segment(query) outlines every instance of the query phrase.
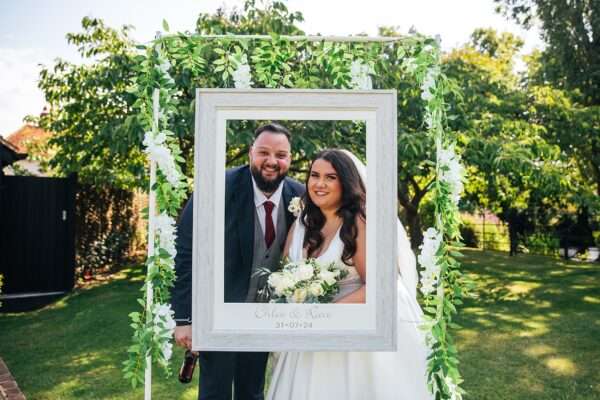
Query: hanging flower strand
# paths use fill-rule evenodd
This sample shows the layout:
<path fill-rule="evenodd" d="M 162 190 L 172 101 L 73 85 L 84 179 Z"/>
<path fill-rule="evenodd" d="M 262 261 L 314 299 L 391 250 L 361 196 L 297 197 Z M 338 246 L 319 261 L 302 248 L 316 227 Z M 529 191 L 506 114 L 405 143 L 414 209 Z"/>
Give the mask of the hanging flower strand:
<path fill-rule="evenodd" d="M 163 86 L 159 92 L 154 88 L 155 82 L 149 81 L 147 86 L 138 85 L 136 89 L 140 100 L 137 104 L 146 123 L 151 129 L 145 133 L 143 143 L 148 160 L 156 165 L 156 183 L 150 188 L 156 199 L 156 215 L 147 215 L 154 231 L 148 233 L 153 237 L 155 245 L 153 253 L 149 255 L 146 265 L 148 269 L 144 289 L 145 296 L 137 301 L 144 307 L 143 312 L 132 312 L 130 316 L 134 330 L 132 344 L 128 349 L 129 357 L 124 363 L 124 375 L 131 383 L 133 387 L 143 383 L 147 356 L 152 355 L 152 360 L 156 362 L 170 375 L 169 362 L 172 355 L 172 337 L 175 326 L 169 298 L 169 290 L 175 279 L 174 266 L 176 231 L 174 215 L 185 195 L 185 178 L 178 163 L 181 152 L 173 133 L 166 129 L 161 130 L 159 126 L 168 124 L 168 118 L 174 107 L 172 94 L 175 83 L 169 72 L 172 66 L 163 53 L 161 43 L 149 48 L 152 61 L 142 65 L 142 74 L 146 76 L 157 74 Z M 157 110 L 151 97 L 156 92 L 161 94 Z M 152 288 L 152 303 L 148 307 L 146 294 L 148 287 Z"/>
<path fill-rule="evenodd" d="M 373 72 L 372 68 L 367 64 L 365 64 L 358 60 L 354 60 L 351 65 L 350 69 L 351 79 L 351 85 L 350 83 L 352 89 L 367 90 L 372 90 L 372 81 L 370 76 Z"/>
<path fill-rule="evenodd" d="M 250 67 L 247 60 L 247 56 L 244 54 L 239 62 L 237 60 L 235 63 L 237 66 L 232 75 L 234 81 L 234 85 L 236 89 L 248 89 L 252 87 L 251 74 Z"/>
<path fill-rule="evenodd" d="M 460 157 L 456 154 L 454 143 L 444 131 L 446 108 L 444 98 L 449 86 L 448 80 L 441 70 L 439 42 L 427 40 L 421 44 L 421 50 L 403 62 L 406 71 L 416 77 L 425 107 L 424 122 L 428 133 L 436 145 L 436 178 L 433 190 L 433 201 L 436 215 L 435 226 L 426 229 L 418 260 L 421 269 L 420 290 L 423 295 L 424 303 L 425 321 L 423 327 L 432 352 L 429 358 L 429 383 L 431 391 L 440 399 L 461 400 L 465 391 L 460 387 L 462 380 L 458 368 L 458 354 L 449 330 L 454 325 L 453 316 L 456 312 L 456 306 L 462 303 L 465 282 L 460 272 L 460 264 L 452 257 L 461 255 L 455 251 L 451 251 L 451 247 L 461 248 L 459 229 L 460 220 L 458 212 L 458 204 L 463 187 L 464 169 L 460 163 Z"/>

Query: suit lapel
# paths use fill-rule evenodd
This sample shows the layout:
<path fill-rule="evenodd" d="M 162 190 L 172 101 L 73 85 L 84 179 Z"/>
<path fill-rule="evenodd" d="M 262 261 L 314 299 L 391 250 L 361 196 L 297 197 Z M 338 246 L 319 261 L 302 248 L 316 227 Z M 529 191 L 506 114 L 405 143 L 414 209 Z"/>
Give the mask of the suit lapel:
<path fill-rule="evenodd" d="M 249 168 L 245 167 L 241 172 L 240 177 L 240 190 L 237 194 L 236 199 L 236 209 L 238 214 L 237 223 L 237 228 L 239 237 L 241 253 L 244 269 L 250 270 L 252 265 L 254 242 L 254 216 L 255 210 L 253 188 Z"/>

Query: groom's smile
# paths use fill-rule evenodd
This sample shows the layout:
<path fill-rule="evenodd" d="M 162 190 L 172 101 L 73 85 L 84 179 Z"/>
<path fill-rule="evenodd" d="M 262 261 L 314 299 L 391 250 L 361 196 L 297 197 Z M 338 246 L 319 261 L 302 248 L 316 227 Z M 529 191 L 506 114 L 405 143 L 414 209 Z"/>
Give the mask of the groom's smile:
<path fill-rule="evenodd" d="M 287 174 L 291 161 L 291 148 L 290 143 L 286 135 L 274 132 L 263 131 L 255 140 L 249 151 L 250 170 L 259 189 L 268 195 L 274 192 Z"/>

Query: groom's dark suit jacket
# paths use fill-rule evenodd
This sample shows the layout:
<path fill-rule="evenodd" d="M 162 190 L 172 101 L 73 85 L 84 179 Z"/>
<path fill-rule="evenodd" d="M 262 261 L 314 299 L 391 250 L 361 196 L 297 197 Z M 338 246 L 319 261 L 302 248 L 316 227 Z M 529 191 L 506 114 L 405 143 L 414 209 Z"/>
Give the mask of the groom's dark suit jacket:
<path fill-rule="evenodd" d="M 253 187 L 249 166 L 245 166 L 231 169 L 226 172 L 225 199 L 225 250 L 224 254 L 225 264 L 225 286 L 224 290 L 225 302 L 245 302 L 248 291 L 252 268 L 254 237 L 255 208 Z M 184 209 L 178 225 L 175 264 L 177 279 L 171 292 L 172 296 L 172 305 L 178 325 L 191 323 L 192 248 L 193 240 L 193 198 L 190 198 Z M 295 217 L 288 210 L 288 206 L 291 199 L 304 193 L 305 189 L 300 183 L 290 178 L 285 178 L 282 190 L 281 206 L 285 207 L 285 214 L 286 232 L 292 224 Z"/>

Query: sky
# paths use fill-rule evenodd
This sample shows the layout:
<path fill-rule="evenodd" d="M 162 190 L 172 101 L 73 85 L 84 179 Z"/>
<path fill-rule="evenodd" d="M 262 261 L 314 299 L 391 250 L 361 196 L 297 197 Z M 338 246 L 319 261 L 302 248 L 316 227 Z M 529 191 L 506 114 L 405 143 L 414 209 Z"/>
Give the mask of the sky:
<path fill-rule="evenodd" d="M 20 128 L 26 115 L 40 113 L 45 103 L 42 92 L 36 87 L 41 64 L 50 66 L 57 57 L 73 62 L 81 62 L 74 46 L 68 44 L 65 37 L 67 32 L 81 32 L 81 20 L 85 15 L 103 19 L 109 26 L 134 25 L 132 37 L 139 42 L 149 42 L 162 27 L 162 20 L 167 19 L 171 31 L 193 31 L 198 13 L 204 12 L 211 13 L 223 5 L 227 9 L 243 6 L 244 0 L 179 0 L 170 2 L 150 0 L 0 0 L 0 135 L 6 136 Z M 443 49 L 450 50 L 467 42 L 474 29 L 491 27 L 501 31 L 513 32 L 525 40 L 524 54 L 542 46 L 538 30 L 526 31 L 495 12 L 493 0 L 369 0 L 362 1 L 342 0 L 287 0 L 289 10 L 302 12 L 305 22 L 300 25 L 307 34 L 344 35 L 363 33 L 376 36 L 378 26 L 397 26 L 404 34 L 412 27 L 424 34 L 441 36 Z"/>

